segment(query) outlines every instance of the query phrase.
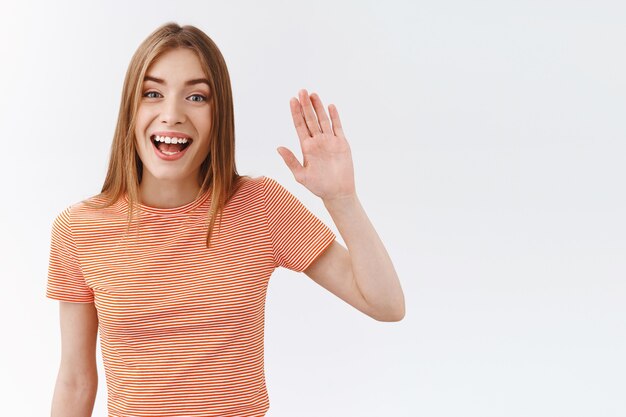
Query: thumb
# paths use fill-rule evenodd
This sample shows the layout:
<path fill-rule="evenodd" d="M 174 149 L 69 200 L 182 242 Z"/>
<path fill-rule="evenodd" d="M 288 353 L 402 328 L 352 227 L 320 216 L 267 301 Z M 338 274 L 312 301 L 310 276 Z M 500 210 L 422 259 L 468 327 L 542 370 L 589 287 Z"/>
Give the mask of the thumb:
<path fill-rule="evenodd" d="M 303 167 L 293 153 L 288 149 L 284 147 L 278 147 L 277 150 L 280 155 L 296 179 L 297 179 L 300 171 Z"/>

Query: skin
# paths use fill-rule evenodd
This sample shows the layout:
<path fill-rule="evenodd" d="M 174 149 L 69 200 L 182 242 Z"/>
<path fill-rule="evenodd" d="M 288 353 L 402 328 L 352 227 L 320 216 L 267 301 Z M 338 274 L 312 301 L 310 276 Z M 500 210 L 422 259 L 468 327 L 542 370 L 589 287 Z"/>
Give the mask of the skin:
<path fill-rule="evenodd" d="M 381 240 L 367 216 L 357 196 L 350 148 L 342 128 L 337 108 L 330 104 L 327 114 L 319 96 L 303 89 L 290 102 L 291 113 L 303 156 L 302 165 L 289 149 L 280 146 L 277 151 L 298 182 L 322 199 L 348 248 L 335 241 L 303 272 L 317 283 L 362 312 L 379 321 L 399 321 L 405 315 L 404 296 L 392 262 Z M 136 131 L 137 149 L 144 166 L 143 178 L 139 188 L 142 203 L 153 207 L 168 208 L 181 206 L 194 200 L 200 187 L 199 168 L 209 151 L 209 137 L 211 125 L 211 96 L 207 85 L 201 83 L 193 86 L 185 86 L 186 81 L 205 77 L 197 57 L 192 51 L 180 48 L 167 52 L 151 65 L 146 75 L 159 78 L 165 82 L 145 81 L 142 100 L 138 109 Z M 150 138 L 152 132 L 161 130 L 178 131 L 191 136 L 193 141 L 183 158 L 176 161 L 163 161 L 155 155 Z"/>
<path fill-rule="evenodd" d="M 140 187 L 140 196 L 142 203 L 153 207 L 164 208 L 178 207 L 194 200 L 200 188 L 199 173 L 201 164 L 208 154 L 209 148 L 211 122 L 211 97 L 208 85 L 203 83 L 188 86 L 184 83 L 189 80 L 206 78 L 199 60 L 193 51 L 181 47 L 167 52 L 150 65 L 146 75 L 162 79 L 164 83 L 148 80 L 144 82 L 135 131 L 137 150 L 143 165 L 143 175 Z M 155 154 L 150 138 L 151 134 L 156 131 L 175 131 L 189 135 L 193 141 L 182 158 L 175 161 L 164 161 Z"/>
<path fill-rule="evenodd" d="M 302 165 L 289 149 L 280 146 L 277 150 L 296 180 L 322 199 L 348 248 L 335 241 L 303 272 L 317 283 L 362 312 L 379 321 L 400 321 L 405 315 L 404 297 L 395 269 L 385 248 L 359 201 L 356 193 L 352 160 L 349 146 L 342 129 L 337 108 L 333 105 L 329 106 L 329 118 L 318 95 L 300 89 L 299 98 L 290 99 L 291 112 L 303 155 Z M 184 86 L 186 80 L 205 78 L 197 58 L 190 50 L 178 49 L 165 54 L 150 67 L 148 74 L 164 80 L 164 85 L 149 80 L 144 86 L 144 94 L 154 91 L 141 99 L 135 133 L 139 155 L 144 165 L 143 178 L 139 188 L 142 203 L 155 207 L 167 208 L 180 206 L 194 200 L 200 186 L 198 178 L 199 167 L 209 151 L 209 140 L 211 104 L 208 85 Z M 98 319 L 94 303 L 80 303 L 60 302 L 60 315 L 62 338 L 62 360 L 55 388 L 51 417 L 92 415 L 98 381 L 95 353 L 98 327 Z M 154 153 L 149 137 L 154 130 L 171 130 L 188 134 L 195 140 L 183 158 L 176 161 L 161 161 Z M 206 96 L 206 102 L 193 94 Z"/>
<path fill-rule="evenodd" d="M 350 148 L 344 133 L 336 106 L 329 105 L 327 114 L 319 96 L 301 89 L 297 97 L 290 100 L 291 113 L 303 157 L 302 165 L 289 149 L 282 147 L 276 149 L 298 182 L 322 200 L 348 248 L 335 241 L 303 272 L 314 281 L 362 312 L 379 321 L 400 321 L 405 315 L 404 297 L 398 277 L 391 260 L 381 240 L 361 205 L 356 192 L 353 166 Z"/>

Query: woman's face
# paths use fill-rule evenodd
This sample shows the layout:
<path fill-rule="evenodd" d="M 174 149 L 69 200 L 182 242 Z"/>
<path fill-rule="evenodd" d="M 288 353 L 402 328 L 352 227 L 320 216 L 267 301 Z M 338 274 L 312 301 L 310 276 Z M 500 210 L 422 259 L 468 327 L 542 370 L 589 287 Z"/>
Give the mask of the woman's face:
<path fill-rule="evenodd" d="M 211 92 L 199 60 L 194 52 L 188 49 L 178 48 L 166 52 L 151 64 L 147 70 L 137 115 L 135 133 L 137 150 L 143 165 L 142 183 L 147 180 L 151 183 L 165 182 L 170 185 L 194 180 L 194 186 L 198 184 L 199 167 L 209 152 L 209 135 L 211 124 Z M 172 140 L 173 136 L 181 139 Z"/>

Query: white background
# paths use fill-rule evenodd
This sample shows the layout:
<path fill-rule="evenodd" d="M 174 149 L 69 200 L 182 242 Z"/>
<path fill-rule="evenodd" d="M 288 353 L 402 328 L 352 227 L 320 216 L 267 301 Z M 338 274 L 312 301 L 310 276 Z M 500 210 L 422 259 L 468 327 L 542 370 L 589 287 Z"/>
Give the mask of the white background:
<path fill-rule="evenodd" d="M 66 206 L 98 193 L 104 180 L 125 71 L 135 49 L 148 34 L 165 21 L 197 25 L 217 43 L 227 60 L 233 84 L 239 173 L 273 176 L 337 232 L 322 202 L 295 181 L 275 149 L 285 145 L 301 156 L 287 102 L 302 87 L 319 93 L 325 104 L 336 103 L 353 153 L 358 195 L 395 263 L 406 297 L 406 318 L 396 323 L 375 322 L 302 275 L 280 268 L 271 278 L 266 307 L 265 366 L 271 406 L 267 417 L 490 416 L 626 416 L 626 268 L 625 215 L 626 7 L 623 2 L 581 1 L 261 1 L 150 1 L 132 2 L 2 1 L 0 125 L 3 131 L 1 168 L 1 308 L 0 389 L 3 416 L 48 416 L 60 357 L 58 302 L 45 298 L 51 222 Z M 106 386 L 99 352 L 100 384 L 93 417 L 106 417 Z"/>

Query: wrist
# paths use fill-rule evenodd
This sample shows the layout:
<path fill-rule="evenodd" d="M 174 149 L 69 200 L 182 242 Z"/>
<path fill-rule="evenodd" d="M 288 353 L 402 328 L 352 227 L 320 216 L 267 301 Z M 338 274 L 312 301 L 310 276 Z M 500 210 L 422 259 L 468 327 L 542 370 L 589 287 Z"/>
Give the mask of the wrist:
<path fill-rule="evenodd" d="M 331 198 L 324 198 L 322 199 L 325 206 L 329 211 L 334 210 L 344 210 L 353 208 L 359 206 L 359 201 L 358 197 L 356 193 L 352 193 L 344 196 L 340 196 Z"/>

